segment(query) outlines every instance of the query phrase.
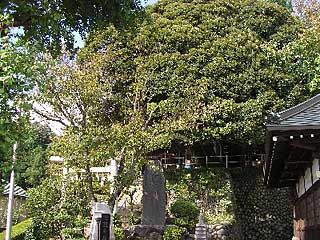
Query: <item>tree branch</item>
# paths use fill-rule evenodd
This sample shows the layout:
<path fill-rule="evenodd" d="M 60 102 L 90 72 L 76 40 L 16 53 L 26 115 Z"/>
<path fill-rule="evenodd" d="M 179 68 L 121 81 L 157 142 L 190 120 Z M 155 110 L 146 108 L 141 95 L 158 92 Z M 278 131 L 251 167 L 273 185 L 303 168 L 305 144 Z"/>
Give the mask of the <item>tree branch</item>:
<path fill-rule="evenodd" d="M 47 115 L 47 114 L 40 111 L 36 109 L 33 109 L 34 112 L 47 120 L 57 122 L 61 124 L 66 127 L 69 125 L 67 124 L 60 119 L 53 116 Z"/>

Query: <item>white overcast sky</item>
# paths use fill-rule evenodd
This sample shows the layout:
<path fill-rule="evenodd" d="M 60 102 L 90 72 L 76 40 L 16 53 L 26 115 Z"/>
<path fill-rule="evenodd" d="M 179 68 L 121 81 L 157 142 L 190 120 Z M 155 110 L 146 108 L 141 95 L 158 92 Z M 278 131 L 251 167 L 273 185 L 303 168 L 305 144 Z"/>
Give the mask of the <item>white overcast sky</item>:
<path fill-rule="evenodd" d="M 157 2 L 159 0 L 148 0 L 146 4 L 146 5 L 150 5 Z"/>

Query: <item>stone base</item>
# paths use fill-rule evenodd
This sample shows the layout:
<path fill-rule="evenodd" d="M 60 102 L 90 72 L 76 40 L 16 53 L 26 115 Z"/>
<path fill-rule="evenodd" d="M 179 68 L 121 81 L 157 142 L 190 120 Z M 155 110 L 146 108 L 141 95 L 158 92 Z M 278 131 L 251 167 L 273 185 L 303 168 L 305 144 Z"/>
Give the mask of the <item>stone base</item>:
<path fill-rule="evenodd" d="M 229 234 L 229 226 L 225 224 L 217 224 L 213 225 L 209 225 L 209 232 L 210 238 L 208 239 L 217 240 L 226 240 Z"/>
<path fill-rule="evenodd" d="M 162 240 L 162 237 L 165 227 L 160 225 L 148 226 L 150 225 L 133 225 L 135 226 L 131 226 L 129 230 L 126 231 L 126 239 L 131 240 Z"/>
<path fill-rule="evenodd" d="M 197 224 L 195 230 L 195 239 L 198 240 L 207 240 L 207 228 L 205 224 Z"/>

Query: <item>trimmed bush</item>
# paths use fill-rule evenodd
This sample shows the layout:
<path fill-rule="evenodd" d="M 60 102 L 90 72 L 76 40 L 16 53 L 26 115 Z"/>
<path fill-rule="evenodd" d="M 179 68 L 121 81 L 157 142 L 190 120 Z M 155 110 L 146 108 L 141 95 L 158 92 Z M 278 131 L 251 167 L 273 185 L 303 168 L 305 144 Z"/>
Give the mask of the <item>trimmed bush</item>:
<path fill-rule="evenodd" d="M 171 210 L 171 205 L 179 199 L 184 199 L 194 203 L 198 200 L 200 200 L 202 210 L 204 211 L 204 216 L 205 222 L 212 225 L 214 224 L 223 222 L 232 223 L 234 218 L 233 208 L 231 199 L 232 195 L 232 192 L 230 180 L 230 176 L 226 170 L 217 168 L 213 169 L 195 169 L 190 171 L 184 170 L 176 171 L 174 172 L 169 170 L 165 172 L 166 176 L 166 187 L 168 195 L 168 205 Z"/>
<path fill-rule="evenodd" d="M 11 238 L 13 240 L 24 240 L 25 238 L 25 234 L 27 230 L 32 223 L 32 220 L 30 219 L 28 219 L 24 221 L 17 224 L 12 227 Z M 0 234 L 0 239 L 5 239 L 5 231 L 1 233 Z"/>
<path fill-rule="evenodd" d="M 188 228 L 190 230 L 194 228 L 198 218 L 200 211 L 199 209 L 194 203 L 184 199 L 177 199 L 172 205 L 170 209 L 171 212 L 176 219 L 175 220 L 175 224 L 179 226 Z"/>
<path fill-rule="evenodd" d="M 183 199 L 178 199 L 178 200 L 174 202 L 170 209 L 172 214 L 176 217 L 179 218 L 183 218 L 196 219 L 199 215 L 200 212 L 198 207 L 193 203 L 187 200 Z"/>

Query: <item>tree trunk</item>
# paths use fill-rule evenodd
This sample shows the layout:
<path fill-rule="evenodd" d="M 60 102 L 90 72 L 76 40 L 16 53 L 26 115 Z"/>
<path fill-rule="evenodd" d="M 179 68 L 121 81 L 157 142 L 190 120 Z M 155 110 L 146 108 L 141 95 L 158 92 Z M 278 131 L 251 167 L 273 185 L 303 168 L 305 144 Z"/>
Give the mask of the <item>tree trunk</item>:
<path fill-rule="evenodd" d="M 96 202 L 97 200 L 94 195 L 93 186 L 93 182 L 92 175 L 90 171 L 90 167 L 89 164 L 86 164 L 85 175 L 86 173 L 86 181 L 88 185 L 88 190 L 89 196 L 91 200 L 92 201 Z"/>
<path fill-rule="evenodd" d="M 121 189 L 120 185 L 122 184 L 114 184 L 114 188 L 112 193 L 111 194 L 110 198 L 108 202 L 108 204 L 111 210 L 111 212 L 113 212 L 115 207 L 116 201 L 121 193 Z M 115 183 L 118 183 L 118 181 L 115 181 Z M 118 177 L 117 175 L 116 180 Z"/>

